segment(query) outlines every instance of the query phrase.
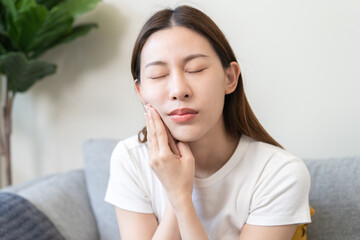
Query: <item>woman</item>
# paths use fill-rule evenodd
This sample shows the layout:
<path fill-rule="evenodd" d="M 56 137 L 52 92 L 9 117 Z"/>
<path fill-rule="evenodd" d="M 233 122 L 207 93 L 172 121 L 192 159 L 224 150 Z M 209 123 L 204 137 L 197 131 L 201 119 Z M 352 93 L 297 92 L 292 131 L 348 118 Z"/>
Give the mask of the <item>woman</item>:
<path fill-rule="evenodd" d="M 281 147 L 263 128 L 254 115 L 248 103 L 244 92 L 240 69 L 233 52 L 224 35 L 210 18 L 198 10 L 187 6 L 180 6 L 173 10 L 165 9 L 154 14 L 144 25 L 135 43 L 132 60 L 132 72 L 135 82 L 135 86 L 145 109 L 146 126 L 137 137 L 132 137 L 120 142 L 113 152 L 111 162 L 111 174 L 105 199 L 115 207 L 122 240 L 131 239 L 242 239 L 251 240 L 267 239 L 286 240 L 291 239 L 298 225 L 311 222 L 308 201 L 310 183 L 308 171 L 301 160 L 285 151 Z"/>

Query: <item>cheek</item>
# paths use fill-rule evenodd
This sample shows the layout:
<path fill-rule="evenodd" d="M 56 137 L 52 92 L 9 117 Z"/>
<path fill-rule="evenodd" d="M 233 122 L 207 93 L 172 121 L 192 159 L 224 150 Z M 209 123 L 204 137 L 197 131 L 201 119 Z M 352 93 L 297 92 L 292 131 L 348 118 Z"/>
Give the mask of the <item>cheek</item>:
<path fill-rule="evenodd" d="M 206 88 L 202 87 L 203 88 L 199 90 L 201 91 L 205 91 L 203 95 L 210 106 L 216 108 L 223 106 L 223 103 L 225 95 L 225 86 L 222 76 L 217 77 L 219 78 L 213 79 L 212 79 L 211 83 L 208 83 Z"/>
<path fill-rule="evenodd" d="M 150 87 L 145 86 L 140 88 L 141 92 L 141 95 L 144 102 L 144 104 L 149 104 L 155 107 L 161 102 L 163 101 L 164 94 L 161 90 L 160 88 Z"/>
<path fill-rule="evenodd" d="M 224 104 L 225 95 L 216 93 L 215 92 L 213 98 L 209 99 L 208 102 L 207 108 L 209 116 L 208 117 L 217 121 L 218 118 L 222 115 Z"/>
<path fill-rule="evenodd" d="M 207 91 L 203 100 L 203 105 L 206 109 L 209 118 L 213 118 L 211 119 L 217 118 L 222 114 L 224 105 L 225 95 L 224 89 L 223 85 L 219 84 L 212 85 L 212 87 L 209 87 L 205 90 Z"/>

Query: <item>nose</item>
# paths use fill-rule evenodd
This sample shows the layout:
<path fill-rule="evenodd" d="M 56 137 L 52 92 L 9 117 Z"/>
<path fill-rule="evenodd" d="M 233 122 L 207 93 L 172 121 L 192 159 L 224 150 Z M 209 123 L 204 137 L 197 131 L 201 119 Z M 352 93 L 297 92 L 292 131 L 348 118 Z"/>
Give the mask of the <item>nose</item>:
<path fill-rule="evenodd" d="M 170 79 L 169 84 L 169 98 L 172 100 L 180 100 L 182 101 L 192 96 L 192 92 L 187 80 L 183 72 L 177 72 L 179 73 L 174 73 Z"/>

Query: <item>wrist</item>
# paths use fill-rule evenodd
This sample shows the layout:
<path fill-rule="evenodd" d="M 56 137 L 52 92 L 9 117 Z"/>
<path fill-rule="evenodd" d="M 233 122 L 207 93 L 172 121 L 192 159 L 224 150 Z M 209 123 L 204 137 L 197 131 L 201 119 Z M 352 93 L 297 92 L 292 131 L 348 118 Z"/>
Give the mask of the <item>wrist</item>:
<path fill-rule="evenodd" d="M 175 212 L 177 211 L 181 211 L 189 207 L 193 206 L 192 197 L 190 194 L 180 194 L 171 198 L 169 198 L 170 202 L 172 207 Z"/>
<path fill-rule="evenodd" d="M 166 205 L 162 220 L 161 220 L 157 229 L 152 239 L 154 240 L 159 239 L 166 239 L 181 240 L 181 237 L 177 220 L 176 216 L 171 205 L 170 201 L 168 200 L 166 204 Z"/>

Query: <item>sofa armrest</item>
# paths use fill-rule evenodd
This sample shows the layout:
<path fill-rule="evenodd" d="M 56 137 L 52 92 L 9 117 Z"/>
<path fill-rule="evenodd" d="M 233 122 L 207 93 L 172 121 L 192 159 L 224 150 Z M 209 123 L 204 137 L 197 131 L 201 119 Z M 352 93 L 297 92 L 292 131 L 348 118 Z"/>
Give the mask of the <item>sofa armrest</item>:
<path fill-rule="evenodd" d="M 83 170 L 75 170 L 64 173 L 54 174 L 49 176 L 41 177 L 23 184 L 3 189 L 2 191 L 16 193 L 30 201 L 51 220 L 62 235 L 68 240 L 77 239 L 98 240 L 99 236 L 94 216 L 90 204 L 86 188 L 86 183 Z"/>

